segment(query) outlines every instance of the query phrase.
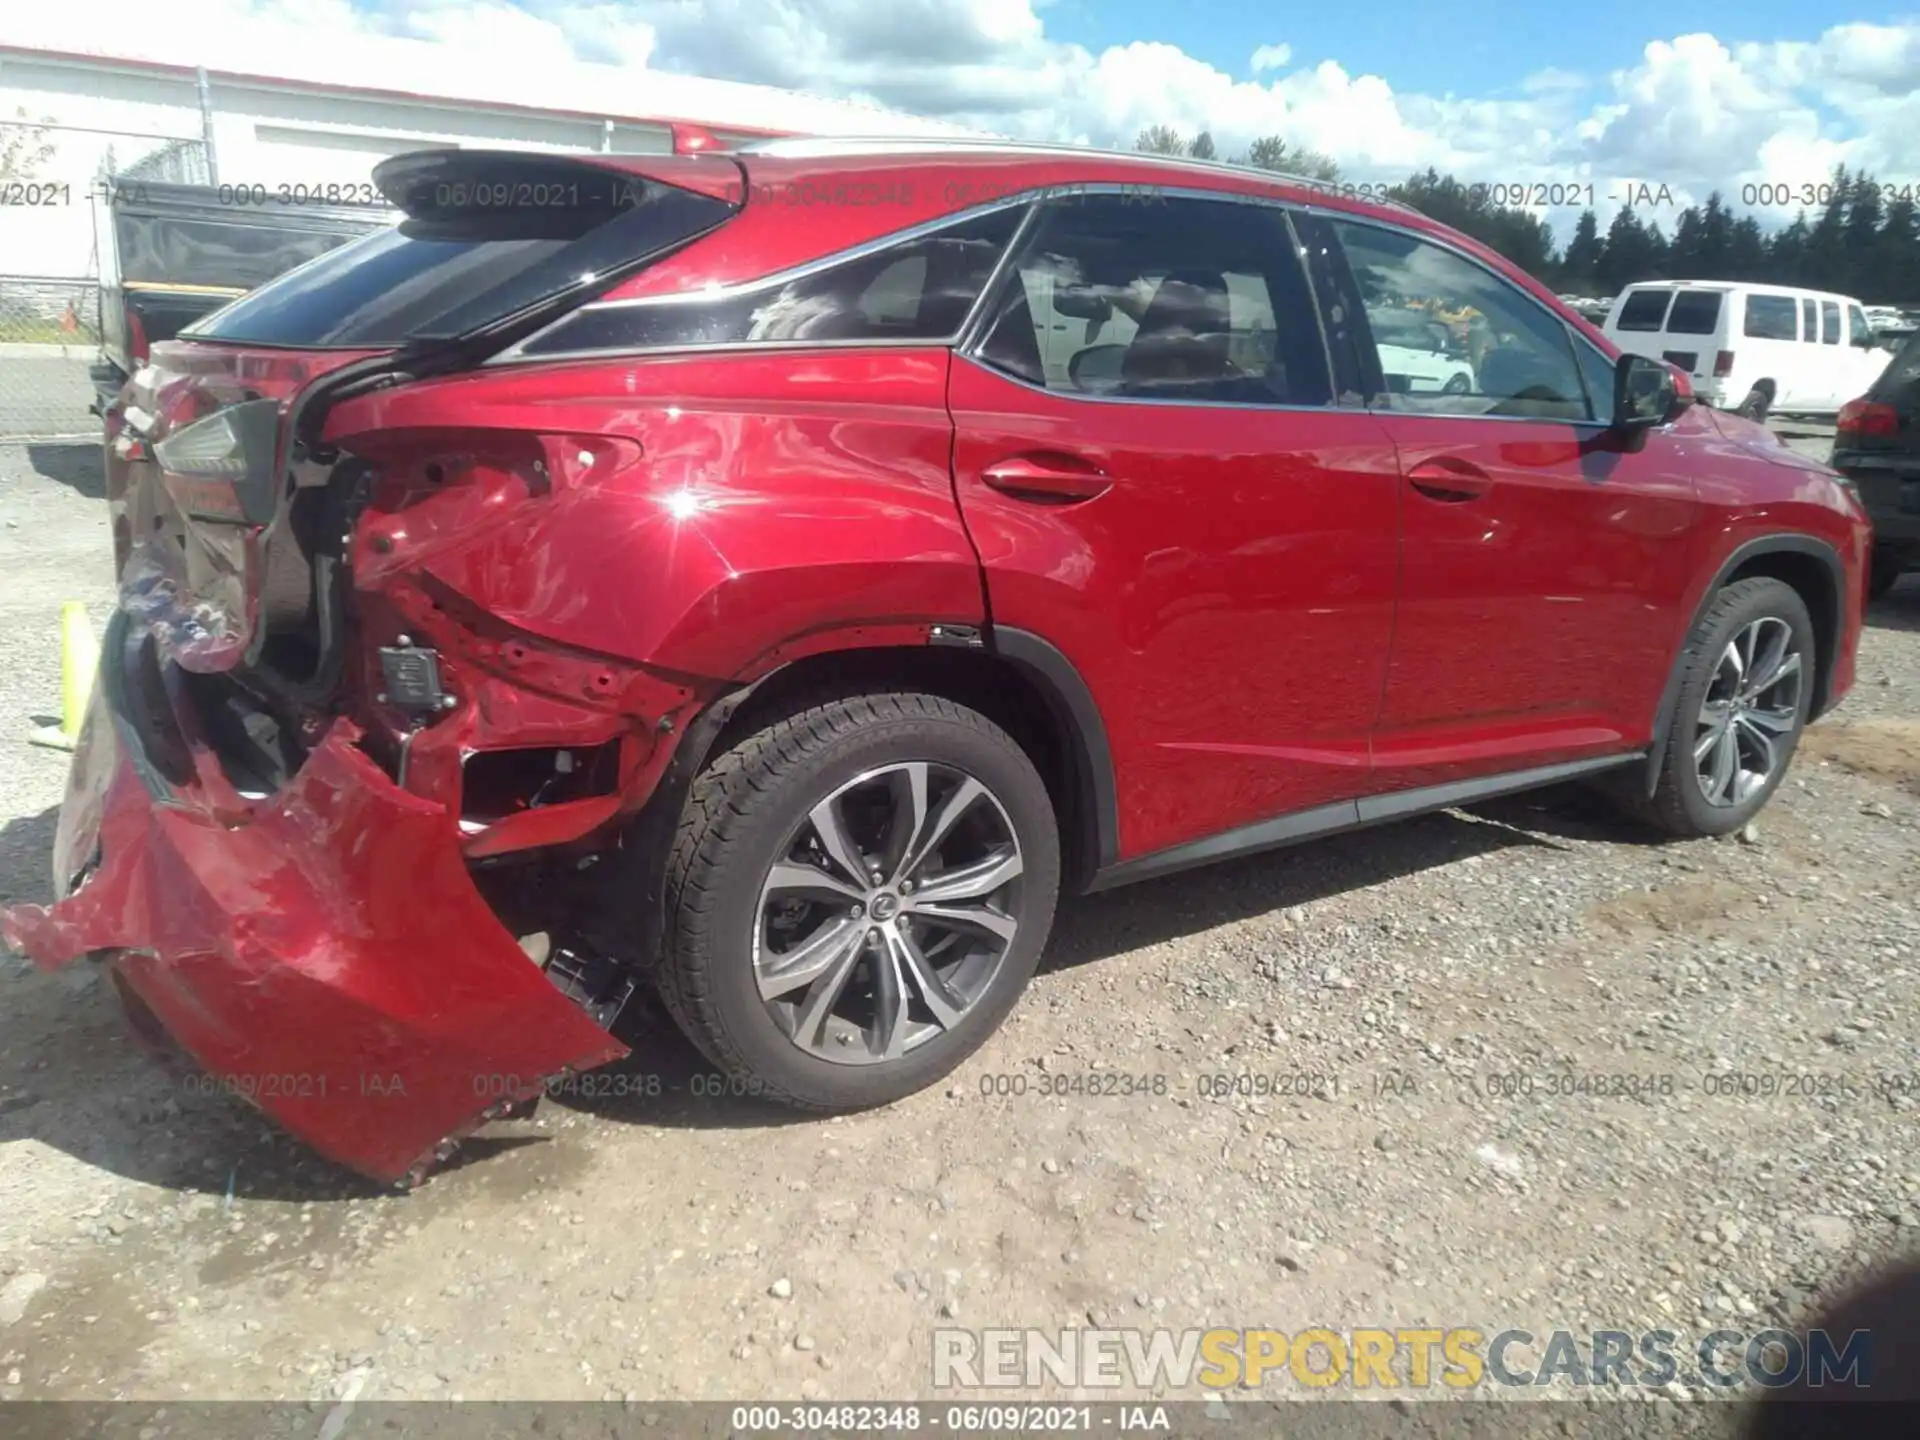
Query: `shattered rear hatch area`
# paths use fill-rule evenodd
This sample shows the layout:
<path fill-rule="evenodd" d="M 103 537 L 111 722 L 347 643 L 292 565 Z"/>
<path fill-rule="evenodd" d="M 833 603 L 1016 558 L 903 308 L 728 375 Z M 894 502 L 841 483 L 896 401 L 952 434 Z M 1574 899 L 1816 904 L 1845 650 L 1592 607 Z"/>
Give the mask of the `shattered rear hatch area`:
<path fill-rule="evenodd" d="M 359 747 L 353 722 L 340 718 L 315 743 L 297 777 L 270 800 L 242 809 L 221 803 L 215 787 L 170 779 L 142 733 L 166 722 L 135 688 L 148 638 L 123 615 L 113 623 L 56 836 L 55 874 L 66 899 L 5 912 L 5 940 L 47 969 L 90 956 L 110 962 L 179 1042 L 212 1073 L 323 1154 L 382 1182 L 417 1180 L 447 1144 L 540 1090 L 548 1076 L 605 1064 L 626 1052 L 543 975 L 495 916 L 470 880 L 455 819 L 442 806 L 401 791 Z M 192 717 L 172 716 L 192 760 Z"/>

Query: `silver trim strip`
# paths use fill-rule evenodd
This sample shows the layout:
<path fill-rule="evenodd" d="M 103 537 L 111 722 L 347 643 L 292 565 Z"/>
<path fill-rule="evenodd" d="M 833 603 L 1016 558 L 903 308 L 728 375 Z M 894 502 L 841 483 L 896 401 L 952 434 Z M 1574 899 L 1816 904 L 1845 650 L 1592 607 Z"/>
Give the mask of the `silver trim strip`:
<path fill-rule="evenodd" d="M 537 355 L 502 355 L 486 362 L 488 366 L 509 363 L 525 365 L 574 362 L 585 360 L 648 359 L 733 352 L 739 353 L 864 350 L 951 350 L 956 338 L 950 335 L 936 338 L 760 341 L 728 341 L 699 344 L 545 352 Z"/>
<path fill-rule="evenodd" d="M 731 154 L 787 159 L 839 158 L 849 156 L 992 154 L 1128 161 L 1155 168 L 1175 168 L 1210 174 L 1225 174 L 1262 179 L 1341 197 L 1339 184 L 1298 174 L 1221 161 L 1046 142 L 962 137 L 880 137 L 821 137 L 764 140 L 737 147 Z M 1417 214 L 1417 207 L 1387 196 L 1354 195 L 1343 197 Z"/>

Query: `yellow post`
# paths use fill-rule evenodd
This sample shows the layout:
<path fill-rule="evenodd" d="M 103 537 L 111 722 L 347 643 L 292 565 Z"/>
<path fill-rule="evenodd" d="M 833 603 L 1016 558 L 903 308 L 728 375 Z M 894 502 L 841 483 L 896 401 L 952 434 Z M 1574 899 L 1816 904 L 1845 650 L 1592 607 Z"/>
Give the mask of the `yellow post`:
<path fill-rule="evenodd" d="M 40 728 L 29 738 L 34 744 L 71 751 L 75 748 L 88 707 L 99 660 L 98 643 L 84 602 L 68 601 L 63 604 L 61 630 L 62 684 L 62 708 L 60 725 Z"/>

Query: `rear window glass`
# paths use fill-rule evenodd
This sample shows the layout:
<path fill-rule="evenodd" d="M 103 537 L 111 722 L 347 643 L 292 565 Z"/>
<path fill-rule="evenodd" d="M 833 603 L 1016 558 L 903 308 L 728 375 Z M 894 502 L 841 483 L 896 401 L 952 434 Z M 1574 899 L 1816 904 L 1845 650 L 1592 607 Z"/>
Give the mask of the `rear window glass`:
<path fill-rule="evenodd" d="M 1791 296 L 1749 295 L 1746 300 L 1744 323 L 1744 334 L 1749 337 L 1774 340 L 1793 341 L 1798 339 L 1798 321 L 1796 301 Z"/>
<path fill-rule="evenodd" d="M 1664 290 L 1640 290 L 1630 292 L 1620 307 L 1615 326 L 1618 331 L 1656 332 L 1660 330 L 1672 292 Z"/>
<path fill-rule="evenodd" d="M 1670 334 L 1709 335 L 1714 333 L 1718 324 L 1723 297 L 1722 292 L 1689 290 L 1676 293 L 1666 321 L 1666 332 Z"/>
<path fill-rule="evenodd" d="M 784 282 L 759 284 L 712 299 L 699 297 L 619 304 L 580 311 L 527 343 L 520 353 L 536 356 L 592 351 L 745 344 L 944 340 L 956 334 L 1019 225 L 1022 208 L 1000 209 Z"/>
<path fill-rule="evenodd" d="M 548 169 L 536 189 L 523 184 L 497 192 L 484 184 L 459 189 L 454 181 L 419 187 L 401 223 L 329 252 L 241 298 L 185 332 L 194 338 L 306 348 L 377 347 L 456 336 L 486 327 L 543 301 L 600 283 L 605 277 L 684 243 L 730 217 L 734 208 L 721 200 L 629 175 L 580 169 Z M 492 204 L 495 194 L 505 194 L 508 203 Z"/>

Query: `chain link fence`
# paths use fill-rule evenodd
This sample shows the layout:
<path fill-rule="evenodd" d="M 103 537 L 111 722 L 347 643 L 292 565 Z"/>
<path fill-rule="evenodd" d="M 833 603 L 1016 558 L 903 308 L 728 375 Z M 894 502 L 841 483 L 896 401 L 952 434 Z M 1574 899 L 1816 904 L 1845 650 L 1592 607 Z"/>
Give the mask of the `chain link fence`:
<path fill-rule="evenodd" d="M 10 205 L 0 212 L 0 256 L 15 273 L 0 273 L 0 442 L 47 439 L 98 439 L 101 423 L 90 411 L 95 391 L 87 371 L 100 358 L 102 246 L 112 241 L 98 232 L 106 222 L 105 206 L 95 204 L 108 187 L 155 183 L 202 185 L 210 183 L 212 168 L 205 144 L 199 140 L 145 136 L 34 122 L 13 125 L 8 133 L 25 132 L 13 148 L 23 171 L 20 198 L 42 203 Z"/>
<path fill-rule="evenodd" d="M 87 279 L 64 280 L 0 275 L 0 440 L 97 437 L 100 423 L 89 411 L 95 393 L 87 371 L 98 356 L 100 303 L 98 283 Z"/>

